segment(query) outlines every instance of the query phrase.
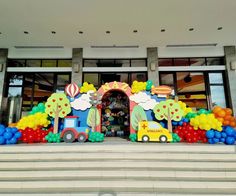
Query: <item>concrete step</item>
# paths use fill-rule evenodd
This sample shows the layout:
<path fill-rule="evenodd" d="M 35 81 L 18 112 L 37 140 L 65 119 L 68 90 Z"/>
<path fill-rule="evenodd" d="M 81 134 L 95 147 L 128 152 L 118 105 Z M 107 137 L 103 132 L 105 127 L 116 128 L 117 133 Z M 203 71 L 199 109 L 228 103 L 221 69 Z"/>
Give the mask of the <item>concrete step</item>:
<path fill-rule="evenodd" d="M 83 144 L 77 143 L 67 144 L 63 143 L 55 144 L 21 144 L 9 146 L 1 146 L 0 151 L 1 154 L 6 153 L 47 153 L 51 152 L 56 153 L 64 153 L 69 152 L 80 153 L 78 152 L 86 153 L 93 152 L 91 153 L 98 152 L 110 152 L 114 153 L 119 152 L 135 152 L 133 153 L 141 152 L 145 153 L 150 152 L 162 153 L 169 152 L 176 153 L 174 152 L 197 153 L 225 153 L 223 154 L 232 153 L 236 153 L 236 147 L 231 145 L 221 145 L 197 144 L 175 143 L 162 144 L 160 143 L 136 143 L 128 142 L 124 144 L 112 144 L 103 142 L 105 143 L 81 143 Z"/>
<path fill-rule="evenodd" d="M 76 171 L 72 170 L 60 171 L 61 170 L 55 171 L 0 171 L 0 181 L 32 181 L 49 180 L 53 181 L 64 180 L 88 180 L 86 181 L 95 180 L 106 180 L 110 181 L 119 180 L 128 180 L 126 179 L 135 180 L 151 180 L 174 181 L 227 181 L 236 182 L 236 172 L 218 171 L 213 172 L 205 171 L 158 171 L 138 170 L 134 171 L 130 170 L 109 171 L 100 169 L 98 170 L 88 170 Z"/>
<path fill-rule="evenodd" d="M 155 170 L 171 170 L 169 169 L 178 170 L 198 170 L 205 171 L 203 170 L 210 171 L 236 171 L 236 166 L 235 162 L 210 162 L 184 161 L 175 162 L 165 161 L 136 161 L 138 162 L 122 160 L 120 161 L 82 161 L 84 162 L 76 161 L 62 161 L 40 162 L 41 161 L 35 162 L 0 162 L 0 171 L 23 170 L 27 171 L 28 170 L 69 170 L 67 169 L 74 170 L 85 170 L 89 169 L 92 170 L 103 169 L 112 170 L 117 169 L 115 170 L 129 169 L 134 170 L 138 169 Z"/>
<path fill-rule="evenodd" d="M 129 180 L 115 181 L 102 181 L 104 180 L 96 181 L 89 181 L 75 180 L 73 181 L 30 181 L 24 182 L 20 181 L 8 182 L 0 182 L 0 193 L 45 193 L 59 193 L 92 192 L 96 193 L 108 191 L 113 192 L 128 192 L 151 193 L 189 193 L 194 194 L 192 193 L 201 194 L 199 193 L 208 194 L 236 194 L 236 182 L 205 182 L 173 181 L 133 181 Z"/>
<path fill-rule="evenodd" d="M 161 152 L 157 154 L 157 153 L 153 152 L 141 153 L 114 152 L 114 153 L 110 152 L 84 153 L 69 153 L 71 152 L 65 153 L 51 153 L 53 152 L 45 153 L 36 153 L 30 152 L 32 153 L 15 153 L 5 154 L 7 153 L 0 154 L 0 161 L 3 162 L 18 161 L 16 162 L 25 161 L 73 161 L 89 161 L 94 160 L 92 161 L 107 160 L 129 160 L 138 161 L 143 160 L 156 161 L 160 160 L 179 161 L 214 161 L 235 162 L 236 160 L 236 154 L 230 153 L 226 154 L 218 153 L 188 153 L 181 152 L 171 153 L 165 153 Z"/>

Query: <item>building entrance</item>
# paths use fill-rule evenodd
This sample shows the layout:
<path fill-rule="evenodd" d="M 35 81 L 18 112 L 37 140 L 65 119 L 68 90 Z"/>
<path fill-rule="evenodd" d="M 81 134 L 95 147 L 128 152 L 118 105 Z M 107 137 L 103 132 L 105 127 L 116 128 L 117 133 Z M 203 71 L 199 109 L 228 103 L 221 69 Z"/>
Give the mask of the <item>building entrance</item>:
<path fill-rule="evenodd" d="M 119 90 L 112 90 L 105 93 L 102 99 L 102 132 L 108 137 L 115 136 L 124 138 L 128 137 L 130 132 L 129 127 L 129 99 L 127 95 L 123 92 Z"/>

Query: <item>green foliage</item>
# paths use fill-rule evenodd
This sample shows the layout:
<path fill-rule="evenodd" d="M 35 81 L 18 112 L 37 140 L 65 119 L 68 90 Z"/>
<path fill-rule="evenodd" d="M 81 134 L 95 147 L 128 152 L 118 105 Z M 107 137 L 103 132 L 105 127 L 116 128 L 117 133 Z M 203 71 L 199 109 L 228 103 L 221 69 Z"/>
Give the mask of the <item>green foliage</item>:
<path fill-rule="evenodd" d="M 60 133 L 57 133 L 55 134 L 51 132 L 49 132 L 49 133 L 46 137 L 45 135 L 45 139 L 46 139 L 48 143 L 60 143 L 61 142 Z"/>
<path fill-rule="evenodd" d="M 170 115 L 170 119 L 176 121 L 180 121 L 183 115 L 183 113 L 182 108 L 181 110 L 179 103 L 174 100 L 169 99 L 171 100 L 162 101 L 154 107 L 153 111 L 157 120 L 164 120 L 162 119 L 168 120 L 168 110 L 169 108 Z"/>
<path fill-rule="evenodd" d="M 135 133 L 133 133 L 129 135 L 129 138 L 131 142 L 136 142 L 137 140 L 137 134 Z"/>
<path fill-rule="evenodd" d="M 99 132 L 90 132 L 89 135 L 88 140 L 92 142 L 103 142 L 104 140 L 104 134 Z"/>
<path fill-rule="evenodd" d="M 44 113 L 45 113 L 45 105 L 43 103 L 39 103 L 38 105 L 33 107 L 32 109 L 33 110 L 29 112 L 29 115 L 31 115 L 39 112 Z"/>
<path fill-rule="evenodd" d="M 131 124 L 134 130 L 138 130 L 138 123 L 144 120 L 147 120 L 147 118 L 146 114 L 144 110 L 141 106 L 137 105 L 133 108 L 133 110 L 131 116 Z"/>
<path fill-rule="evenodd" d="M 175 143 L 180 142 L 181 138 L 177 135 L 179 134 L 173 133 L 172 134 L 172 140 L 173 138 L 172 143 Z"/>

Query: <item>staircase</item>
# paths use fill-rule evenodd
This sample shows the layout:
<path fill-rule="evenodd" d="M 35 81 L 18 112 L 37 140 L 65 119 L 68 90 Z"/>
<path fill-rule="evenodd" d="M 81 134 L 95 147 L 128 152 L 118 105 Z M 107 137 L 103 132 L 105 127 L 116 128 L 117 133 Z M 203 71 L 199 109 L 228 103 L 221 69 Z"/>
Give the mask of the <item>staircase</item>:
<path fill-rule="evenodd" d="M 73 195 L 80 196 L 102 196 L 157 195 L 206 195 L 210 196 L 225 195 L 236 195 L 236 151 L 235 146 L 198 144 L 170 144 L 148 143 L 133 143 L 125 141 L 108 140 L 103 143 L 87 143 L 81 144 L 77 143 L 69 144 L 41 144 L 5 146 L 0 146 L 0 196 L 36 195 L 63 196 Z"/>

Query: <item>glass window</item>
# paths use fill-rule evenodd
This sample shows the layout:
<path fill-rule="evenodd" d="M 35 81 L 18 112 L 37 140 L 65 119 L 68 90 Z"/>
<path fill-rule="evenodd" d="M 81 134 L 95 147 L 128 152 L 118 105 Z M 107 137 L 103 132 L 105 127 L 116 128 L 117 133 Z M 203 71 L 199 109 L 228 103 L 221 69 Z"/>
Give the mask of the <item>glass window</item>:
<path fill-rule="evenodd" d="M 19 59 L 8 59 L 7 66 L 10 67 L 25 67 L 25 60 Z"/>
<path fill-rule="evenodd" d="M 84 65 L 82 66 L 87 67 L 97 67 L 98 60 L 84 60 Z"/>
<path fill-rule="evenodd" d="M 165 58 L 163 59 L 158 59 L 158 65 L 161 66 L 173 66 L 173 59 L 169 58 Z"/>
<path fill-rule="evenodd" d="M 220 85 L 222 86 L 218 85 L 220 86 L 213 85 L 215 86 L 211 85 L 213 86 L 210 86 L 211 96 L 212 104 L 213 108 L 216 104 L 217 105 L 225 108 L 226 106 L 225 95 L 224 86 Z"/>
<path fill-rule="evenodd" d="M 8 97 L 12 97 L 21 96 L 22 91 L 22 87 L 9 87 L 8 93 Z"/>
<path fill-rule="evenodd" d="M 70 83 L 70 75 L 69 74 L 63 75 L 59 74 L 61 75 L 57 75 L 57 86 L 64 86 Z"/>
<path fill-rule="evenodd" d="M 23 75 L 19 75 L 13 74 L 8 76 L 10 77 L 9 85 L 11 86 L 22 85 L 23 83 Z"/>
<path fill-rule="evenodd" d="M 190 58 L 190 66 L 201 66 L 206 65 L 205 60 L 205 58 Z"/>
<path fill-rule="evenodd" d="M 207 58 L 207 65 L 224 65 L 225 64 L 224 59 L 223 57 L 213 57 L 211 58 Z"/>
<path fill-rule="evenodd" d="M 210 84 L 223 84 L 223 78 L 222 73 L 209 73 L 209 80 Z"/>
<path fill-rule="evenodd" d="M 57 65 L 57 60 L 43 60 L 42 63 L 42 67 L 56 67 Z"/>
<path fill-rule="evenodd" d="M 160 74 L 160 84 L 162 85 L 166 85 L 170 87 L 171 87 L 172 91 L 172 95 L 175 95 L 174 80 L 174 74 Z"/>
<path fill-rule="evenodd" d="M 72 67 L 72 60 L 67 60 L 69 59 L 65 60 L 58 60 L 58 67 Z"/>
<path fill-rule="evenodd" d="M 187 58 L 175 58 L 174 61 L 174 66 L 189 66 L 189 59 Z"/>
<path fill-rule="evenodd" d="M 146 60 L 145 59 L 142 59 L 138 60 L 131 60 L 131 67 L 146 67 L 147 65 L 146 64 Z"/>
<path fill-rule="evenodd" d="M 142 72 L 144 73 L 141 72 L 139 73 L 131 73 L 131 83 L 136 80 L 140 82 L 144 82 L 147 81 L 147 76 L 146 72 Z"/>
<path fill-rule="evenodd" d="M 116 67 L 130 67 L 130 60 L 124 60 L 120 59 L 122 60 L 117 59 L 119 60 L 115 60 Z"/>
<path fill-rule="evenodd" d="M 119 75 L 118 76 L 120 80 L 117 81 L 122 82 L 129 83 L 129 78 L 128 73 L 120 73 L 115 75 Z"/>
<path fill-rule="evenodd" d="M 118 64 L 116 66 L 115 61 L 114 59 L 102 59 L 98 61 L 97 64 L 98 67 L 118 67 L 122 65 Z"/>
<path fill-rule="evenodd" d="M 26 66 L 29 67 L 40 67 L 41 65 L 41 60 L 27 60 L 26 62 Z"/>
<path fill-rule="evenodd" d="M 87 82 L 93 84 L 94 84 L 94 86 L 98 87 L 99 85 L 99 74 L 97 73 L 84 73 L 84 75 L 83 82 Z"/>

